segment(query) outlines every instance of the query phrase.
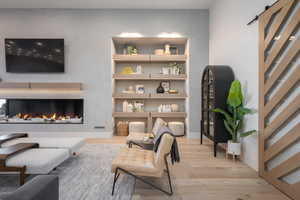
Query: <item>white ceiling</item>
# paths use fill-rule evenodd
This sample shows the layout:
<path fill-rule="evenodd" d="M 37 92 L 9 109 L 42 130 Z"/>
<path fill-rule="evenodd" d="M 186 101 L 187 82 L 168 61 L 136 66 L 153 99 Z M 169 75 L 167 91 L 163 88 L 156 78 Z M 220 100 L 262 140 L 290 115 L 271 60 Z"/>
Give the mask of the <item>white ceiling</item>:
<path fill-rule="evenodd" d="M 0 0 L 0 8 L 62 8 L 69 9 L 67 8 L 76 9 L 209 9 L 210 3 L 214 0 Z"/>

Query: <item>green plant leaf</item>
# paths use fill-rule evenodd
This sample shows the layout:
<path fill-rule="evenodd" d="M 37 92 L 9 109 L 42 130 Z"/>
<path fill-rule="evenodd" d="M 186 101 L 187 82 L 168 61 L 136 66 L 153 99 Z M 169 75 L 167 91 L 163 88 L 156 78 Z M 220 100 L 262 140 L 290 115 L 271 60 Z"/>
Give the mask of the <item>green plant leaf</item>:
<path fill-rule="evenodd" d="M 242 120 L 245 115 L 252 114 L 252 110 L 248 108 L 246 108 L 242 106 L 241 106 L 237 108 L 237 119 Z"/>
<path fill-rule="evenodd" d="M 255 130 L 250 130 L 252 131 L 248 131 L 240 134 L 240 137 L 246 137 L 251 135 L 257 131 Z"/>
<path fill-rule="evenodd" d="M 232 116 L 228 113 L 225 111 L 221 109 L 217 108 L 218 109 L 214 109 L 211 111 L 222 114 L 222 116 L 223 114 L 229 126 L 230 125 L 232 129 L 235 125 L 234 124 L 234 120 Z"/>
<path fill-rule="evenodd" d="M 234 133 L 232 129 L 230 127 L 226 120 L 224 120 L 224 124 L 227 131 L 234 137 Z"/>
<path fill-rule="evenodd" d="M 237 80 L 233 81 L 230 88 L 229 93 L 227 100 L 227 104 L 228 104 L 234 108 L 236 108 L 241 105 L 242 105 L 243 101 L 243 96 L 241 87 L 241 83 Z"/>
<path fill-rule="evenodd" d="M 241 129 L 243 126 L 243 119 L 240 119 L 238 123 L 237 130 Z"/>
<path fill-rule="evenodd" d="M 252 110 L 248 108 L 242 107 L 238 107 L 238 112 L 244 115 L 251 114 L 252 112 Z"/>
<path fill-rule="evenodd" d="M 233 113 L 233 108 L 229 105 L 227 103 L 227 109 L 232 115 Z"/>

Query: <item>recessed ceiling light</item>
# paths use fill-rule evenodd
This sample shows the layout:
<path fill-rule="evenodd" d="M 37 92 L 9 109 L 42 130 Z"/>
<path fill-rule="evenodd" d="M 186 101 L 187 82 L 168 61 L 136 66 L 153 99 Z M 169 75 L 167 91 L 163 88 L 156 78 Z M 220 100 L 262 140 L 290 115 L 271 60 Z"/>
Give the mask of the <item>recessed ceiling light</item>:
<path fill-rule="evenodd" d="M 175 32 L 168 33 L 166 32 L 161 32 L 163 33 L 158 34 L 158 37 L 163 38 L 179 38 L 183 36 L 179 33 Z"/>
<path fill-rule="evenodd" d="M 132 37 L 133 38 L 142 37 L 144 36 L 140 33 L 136 32 L 121 32 L 123 33 L 119 34 L 119 37 Z"/>

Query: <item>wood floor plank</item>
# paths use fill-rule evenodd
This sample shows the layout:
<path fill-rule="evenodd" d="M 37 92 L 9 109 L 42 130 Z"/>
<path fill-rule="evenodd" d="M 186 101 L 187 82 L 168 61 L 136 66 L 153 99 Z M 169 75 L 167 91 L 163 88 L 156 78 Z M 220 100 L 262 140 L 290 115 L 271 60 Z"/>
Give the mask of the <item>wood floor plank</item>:
<path fill-rule="evenodd" d="M 160 192 L 155 190 L 139 181 L 136 182 L 135 191 L 132 199 L 135 200 L 212 200 L 220 199 L 225 200 L 287 200 L 290 199 L 258 176 L 256 171 L 253 170 L 241 162 L 225 158 L 225 153 L 220 148 L 217 157 L 213 157 L 213 151 L 212 144 L 208 140 L 204 140 L 204 144 L 201 146 L 199 140 L 194 139 L 178 138 L 178 142 L 181 155 L 181 162 L 170 167 L 171 175 L 173 183 L 174 195 L 170 197 Z M 125 137 L 114 137 L 110 139 L 90 139 L 86 142 L 95 144 L 100 143 L 121 144 L 125 143 Z M 159 183 L 163 182 L 162 188 L 167 186 L 166 179 L 164 180 L 159 180 Z M 157 179 L 153 179 L 154 183 Z"/>

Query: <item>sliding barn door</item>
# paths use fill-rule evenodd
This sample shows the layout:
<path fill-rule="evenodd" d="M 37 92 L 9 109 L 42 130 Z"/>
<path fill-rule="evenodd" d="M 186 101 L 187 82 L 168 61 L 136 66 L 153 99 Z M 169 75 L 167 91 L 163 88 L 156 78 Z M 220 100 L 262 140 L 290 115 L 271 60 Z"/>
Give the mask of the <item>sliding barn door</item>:
<path fill-rule="evenodd" d="M 292 198 L 298 200 L 300 199 L 300 102 L 300 61 L 299 57 L 300 43 L 300 33 L 299 29 L 300 17 L 300 0 L 281 0 L 263 14 L 260 18 L 259 24 L 260 34 L 260 63 L 259 78 L 260 82 L 259 86 L 260 100 L 259 107 L 260 139 L 260 175 L 283 192 Z"/>

